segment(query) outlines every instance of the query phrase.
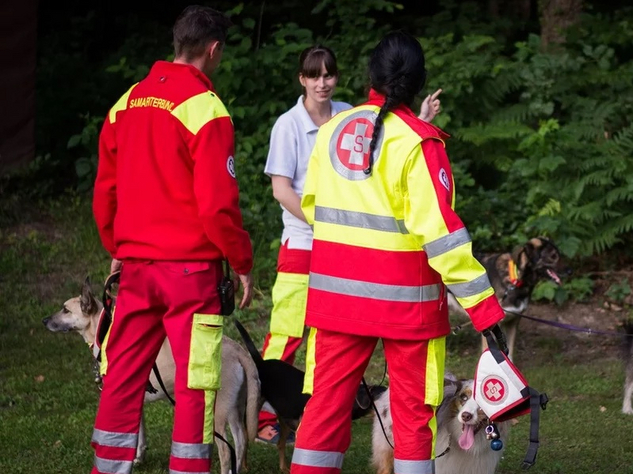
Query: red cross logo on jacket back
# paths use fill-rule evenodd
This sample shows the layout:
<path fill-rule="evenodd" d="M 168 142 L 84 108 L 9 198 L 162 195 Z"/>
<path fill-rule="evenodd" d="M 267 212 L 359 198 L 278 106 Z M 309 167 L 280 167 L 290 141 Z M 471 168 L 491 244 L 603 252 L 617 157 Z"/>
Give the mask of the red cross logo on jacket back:
<path fill-rule="evenodd" d="M 360 110 L 352 113 L 345 117 L 341 121 L 335 128 L 329 142 L 329 152 L 331 164 L 338 174 L 349 180 L 364 180 L 370 177 L 363 172 L 368 166 L 371 140 L 374 132 L 374 124 L 377 114 L 370 110 Z M 379 160 L 384 131 L 384 127 L 377 138 L 373 161 L 375 165 Z"/>
<path fill-rule="evenodd" d="M 337 150 L 339 159 L 343 165 L 352 170 L 360 170 L 364 169 L 368 166 L 371 137 L 374 127 L 372 123 L 365 119 L 357 119 L 359 120 L 349 122 L 343 129 L 338 139 Z"/>

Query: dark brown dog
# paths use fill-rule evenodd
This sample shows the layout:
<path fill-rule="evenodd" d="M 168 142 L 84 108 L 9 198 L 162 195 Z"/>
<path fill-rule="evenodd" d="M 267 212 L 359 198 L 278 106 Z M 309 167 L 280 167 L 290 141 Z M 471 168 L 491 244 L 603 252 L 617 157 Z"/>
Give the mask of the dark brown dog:
<path fill-rule="evenodd" d="M 507 338 L 510 358 L 512 358 L 520 317 L 513 313 L 523 314 L 527 309 L 534 289 L 538 282 L 549 280 L 561 286 L 561 275 L 569 275 L 572 270 L 562 264 L 560 251 L 552 241 L 544 237 L 537 237 L 531 239 L 524 244 L 515 248 L 512 253 L 494 254 L 479 258 L 487 273 L 496 296 L 506 313 L 502 326 Z M 468 315 L 449 292 L 449 307 L 455 314 Z"/>

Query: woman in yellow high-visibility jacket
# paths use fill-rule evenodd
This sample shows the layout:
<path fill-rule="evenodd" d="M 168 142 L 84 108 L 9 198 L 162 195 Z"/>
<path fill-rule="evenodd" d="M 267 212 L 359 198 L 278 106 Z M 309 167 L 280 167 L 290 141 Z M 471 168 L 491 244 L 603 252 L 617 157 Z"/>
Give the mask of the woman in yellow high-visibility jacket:
<path fill-rule="evenodd" d="M 448 287 L 469 314 L 477 331 L 494 325 L 504 317 L 483 267 L 473 258 L 470 236 L 454 210 L 454 183 L 444 145 L 445 133 L 415 116 L 410 106 L 424 85 L 426 76 L 424 55 L 417 39 L 398 31 L 385 36 L 372 53 L 369 68 L 371 87 L 368 103 L 338 114 L 320 129 L 309 164 L 301 208 L 314 230 L 306 319 L 311 329 L 305 390 L 313 392 L 298 431 L 291 469 L 292 474 L 338 474 L 351 437 L 351 411 L 357 389 L 379 337 L 383 340 L 390 376 L 390 387 L 395 445 L 394 468 L 396 474 L 426 474 L 434 472 L 435 411 L 441 400 L 444 368 L 445 337 L 449 332 L 446 293 Z"/>
<path fill-rule="evenodd" d="M 293 364 L 296 352 L 302 343 L 305 329 L 304 322 L 308 288 L 308 277 L 313 234 L 301 210 L 301 200 L 309 159 L 313 149 L 319 127 L 338 113 L 353 108 L 350 104 L 332 100 L 338 80 L 339 72 L 336 57 L 332 50 L 322 45 L 314 45 L 303 50 L 299 58 L 299 80 L 303 89 L 303 93 L 292 108 L 280 116 L 272 129 L 268 156 L 264 172 L 271 177 L 273 194 L 283 209 L 282 217 L 284 225 L 278 259 L 276 280 L 272 292 L 273 307 L 270 322 L 270 329 L 264 341 L 262 355 L 264 359 L 278 359 Z M 257 440 L 277 445 L 279 433 L 277 418 L 271 407 L 265 405 L 260 413 Z M 424 99 L 419 117 L 430 122 L 439 111 L 440 102 L 437 96 L 441 93 L 441 89 Z M 294 440 L 294 433 L 288 440 Z"/>

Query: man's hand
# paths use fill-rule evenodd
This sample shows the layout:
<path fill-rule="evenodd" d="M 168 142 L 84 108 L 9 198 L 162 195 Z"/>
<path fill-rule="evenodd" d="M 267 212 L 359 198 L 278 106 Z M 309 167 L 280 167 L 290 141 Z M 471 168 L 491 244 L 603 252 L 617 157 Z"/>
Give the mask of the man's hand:
<path fill-rule="evenodd" d="M 248 274 L 240 275 L 238 274 L 239 279 L 243 288 L 243 294 L 242 299 L 240 303 L 239 308 L 240 309 L 250 306 L 252 300 L 253 294 L 253 279 L 252 274 L 250 271 Z"/>
<path fill-rule="evenodd" d="M 417 117 L 426 122 L 431 122 L 434 118 L 440 111 L 440 100 L 437 98 L 442 91 L 442 89 L 438 89 L 434 94 L 427 96 L 421 104 L 420 115 Z"/>
<path fill-rule="evenodd" d="M 110 270 L 110 274 L 114 273 L 121 270 L 123 262 L 120 260 L 113 258 L 111 263 Z"/>

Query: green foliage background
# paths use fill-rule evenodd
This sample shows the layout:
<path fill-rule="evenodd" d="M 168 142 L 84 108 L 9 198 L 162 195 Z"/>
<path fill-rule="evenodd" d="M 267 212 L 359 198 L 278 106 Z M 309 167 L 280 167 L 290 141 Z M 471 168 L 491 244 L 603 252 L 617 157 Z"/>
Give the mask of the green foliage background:
<path fill-rule="evenodd" d="M 214 78 L 215 86 L 233 117 L 236 131 L 236 160 L 245 224 L 254 242 L 259 286 L 268 286 L 272 280 L 281 229 L 280 209 L 272 197 L 269 180 L 263 173 L 270 131 L 276 118 L 294 104 L 300 92 L 297 76 L 297 59 L 302 48 L 320 41 L 337 52 L 341 75 L 335 99 L 357 104 L 366 97 L 367 55 L 383 34 L 391 29 L 405 27 L 419 35 L 426 54 L 429 77 L 424 95 L 442 87 L 442 113 L 434 122 L 453 136 L 447 146 L 457 183 L 457 207 L 480 251 L 505 250 L 537 234 L 553 237 L 566 257 L 587 259 L 600 255 L 601 265 L 617 265 L 630 260 L 633 222 L 633 8 L 621 8 L 607 15 L 589 11 L 568 35 L 567 43 L 551 51 L 542 51 L 537 25 L 514 25 L 511 19 L 491 23 L 477 3 L 444 1 L 437 15 L 412 19 L 401 4 L 380 0 L 359 2 L 323 0 L 309 14 L 319 19 L 319 29 L 287 21 L 262 26 L 258 9 L 239 4 L 229 11 L 234 23 L 221 65 Z M 125 31 L 132 31 L 116 50 L 95 58 L 84 38 L 98 21 L 93 15 L 74 19 L 73 30 L 52 32 L 42 41 L 38 77 L 38 147 L 42 154 L 28 170 L 12 177 L 14 185 L 31 196 L 44 196 L 60 184 L 59 170 L 66 170 L 62 184 L 89 193 L 97 164 L 96 143 L 103 116 L 130 84 L 142 78 L 156 59 L 171 59 L 170 30 L 156 21 L 129 16 Z M 66 82 L 78 83 L 79 89 L 63 87 Z"/>

